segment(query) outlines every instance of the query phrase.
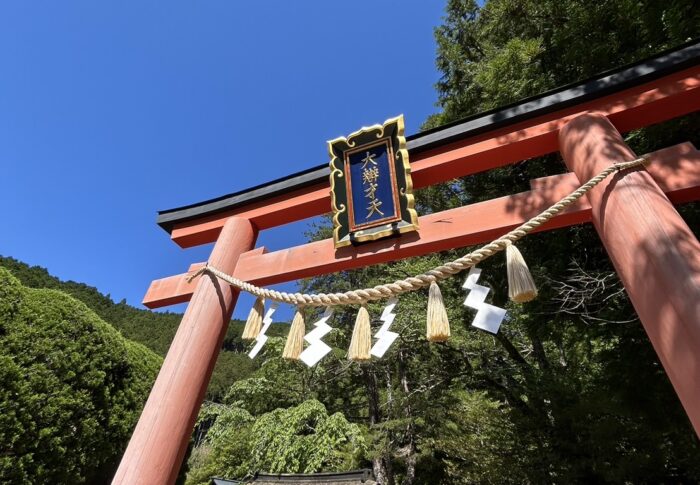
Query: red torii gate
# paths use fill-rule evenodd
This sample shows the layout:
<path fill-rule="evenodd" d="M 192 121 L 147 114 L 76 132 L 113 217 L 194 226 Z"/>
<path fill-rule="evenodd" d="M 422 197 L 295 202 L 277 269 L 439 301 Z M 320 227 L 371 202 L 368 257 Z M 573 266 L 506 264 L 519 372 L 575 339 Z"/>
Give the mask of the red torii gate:
<path fill-rule="evenodd" d="M 272 252 L 254 246 L 259 231 L 331 211 L 327 168 L 323 166 L 229 196 L 160 213 L 158 222 L 182 248 L 215 242 L 208 263 L 242 280 L 262 286 L 490 241 L 539 213 L 611 163 L 637 158 L 619 134 L 700 110 L 700 43 L 695 42 L 648 60 L 516 104 L 408 138 L 414 187 L 420 188 L 560 150 L 569 173 L 532 180 L 530 191 L 420 217 L 420 232 L 336 250 L 331 239 Z M 644 169 L 618 174 L 597 186 L 585 198 L 537 230 L 549 230 L 592 221 L 696 432 L 700 435 L 700 244 L 672 205 L 700 199 L 700 152 L 688 142 L 649 154 L 651 163 Z M 203 277 L 188 283 L 185 277 L 204 263 L 192 264 L 187 273 L 153 281 L 143 301 L 150 309 L 190 301 L 113 482 L 117 484 L 172 484 L 176 478 L 239 292 L 213 278 Z"/>

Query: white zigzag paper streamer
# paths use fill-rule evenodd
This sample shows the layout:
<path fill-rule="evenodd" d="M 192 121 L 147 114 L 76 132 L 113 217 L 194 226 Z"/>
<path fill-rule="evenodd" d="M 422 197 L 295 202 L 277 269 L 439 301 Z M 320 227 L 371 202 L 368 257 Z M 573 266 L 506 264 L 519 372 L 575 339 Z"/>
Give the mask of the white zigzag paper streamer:
<path fill-rule="evenodd" d="M 321 359 L 331 351 L 331 347 L 324 343 L 321 339 L 333 329 L 327 323 L 333 314 L 333 308 L 327 306 L 322 316 L 318 321 L 314 323 L 315 328 L 308 333 L 304 338 L 310 345 L 300 354 L 299 358 L 309 367 L 311 367 L 318 363 Z"/>
<path fill-rule="evenodd" d="M 465 306 L 476 309 L 477 313 L 471 325 L 494 334 L 498 333 L 501 324 L 506 314 L 506 310 L 486 303 L 485 300 L 490 290 L 486 287 L 476 284 L 479 278 L 482 270 L 472 266 L 462 287 L 470 292 L 464 302 Z"/>
<path fill-rule="evenodd" d="M 252 359 L 254 359 L 260 351 L 269 338 L 264 334 L 272 323 L 272 316 L 278 308 L 278 302 L 273 302 L 270 307 L 267 311 L 263 319 L 263 326 L 260 331 L 256 339 L 256 343 L 248 355 Z"/>
<path fill-rule="evenodd" d="M 389 331 L 389 329 L 397 315 L 393 311 L 398 302 L 398 298 L 391 298 L 383 310 L 380 320 L 384 323 L 376 333 L 374 337 L 377 339 L 371 350 L 371 354 L 379 358 L 381 358 L 396 339 L 398 337 L 398 333 Z"/>

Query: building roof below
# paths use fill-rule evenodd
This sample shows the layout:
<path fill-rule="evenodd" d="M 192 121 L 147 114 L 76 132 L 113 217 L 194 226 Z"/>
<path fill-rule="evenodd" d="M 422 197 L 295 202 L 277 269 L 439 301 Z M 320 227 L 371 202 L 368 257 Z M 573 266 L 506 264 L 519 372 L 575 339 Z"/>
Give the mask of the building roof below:
<path fill-rule="evenodd" d="M 327 472 L 312 474 L 263 474 L 261 473 L 250 479 L 244 480 L 227 479 L 215 477 L 212 478 L 212 485 L 269 485 L 292 484 L 335 485 L 376 485 L 372 472 L 368 469 L 362 469 L 345 472 Z"/>

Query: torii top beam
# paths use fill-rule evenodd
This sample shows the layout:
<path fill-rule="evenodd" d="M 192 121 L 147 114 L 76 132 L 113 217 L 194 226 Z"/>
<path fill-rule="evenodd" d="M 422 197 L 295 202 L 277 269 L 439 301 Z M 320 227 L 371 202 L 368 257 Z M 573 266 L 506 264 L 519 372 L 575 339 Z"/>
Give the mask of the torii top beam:
<path fill-rule="evenodd" d="M 675 49 L 637 63 L 613 70 L 582 82 L 570 85 L 432 130 L 407 137 L 407 144 L 410 153 L 414 186 L 418 188 L 557 151 L 557 131 L 572 118 L 583 112 L 595 110 L 606 114 L 619 131 L 623 132 L 660 122 L 700 109 L 700 40 L 695 40 Z M 328 181 L 329 167 L 325 164 L 277 180 L 218 198 L 159 212 L 157 223 L 182 247 L 190 247 L 215 241 L 226 219 L 233 215 L 245 216 L 259 229 L 265 229 L 329 212 L 330 205 Z M 689 90 L 696 94 L 689 97 Z"/>

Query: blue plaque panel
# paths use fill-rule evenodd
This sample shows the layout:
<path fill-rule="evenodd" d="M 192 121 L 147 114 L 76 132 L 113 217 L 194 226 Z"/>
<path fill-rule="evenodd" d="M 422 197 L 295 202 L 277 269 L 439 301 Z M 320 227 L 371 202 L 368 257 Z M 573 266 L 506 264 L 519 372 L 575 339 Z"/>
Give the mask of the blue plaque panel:
<path fill-rule="evenodd" d="M 396 191 L 392 190 L 396 180 L 394 168 L 390 161 L 393 157 L 389 143 L 385 140 L 374 146 L 369 146 L 347 153 L 345 165 L 352 198 L 350 217 L 350 231 L 365 227 L 372 226 L 379 222 L 396 221 L 399 217 L 397 211 L 398 201 L 395 201 Z"/>
<path fill-rule="evenodd" d="M 336 248 L 417 230 L 417 215 L 415 210 L 407 151 L 405 145 L 403 116 L 388 120 L 383 124 L 361 129 L 347 137 L 338 138 L 329 142 L 331 174 L 331 192 L 333 208 L 334 236 Z"/>

